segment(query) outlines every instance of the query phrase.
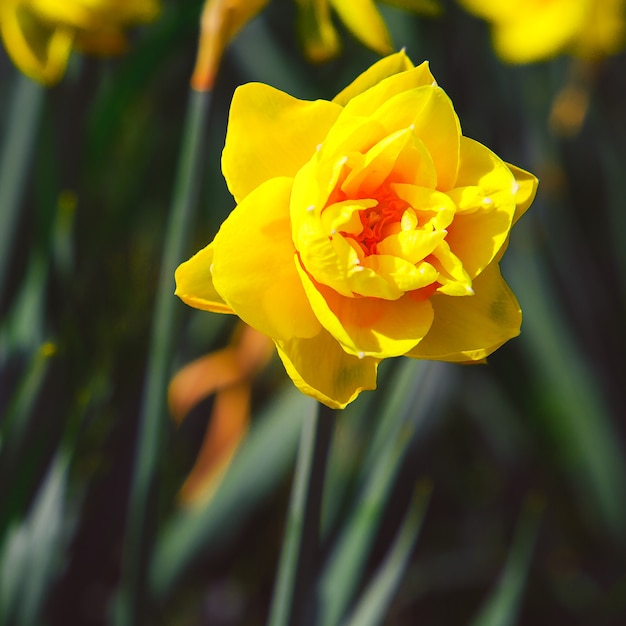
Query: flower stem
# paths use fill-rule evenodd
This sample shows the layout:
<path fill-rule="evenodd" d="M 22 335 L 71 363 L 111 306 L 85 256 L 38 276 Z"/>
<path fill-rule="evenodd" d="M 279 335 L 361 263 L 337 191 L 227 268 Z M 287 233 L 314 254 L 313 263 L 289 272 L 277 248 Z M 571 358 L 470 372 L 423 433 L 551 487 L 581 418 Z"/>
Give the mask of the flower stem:
<path fill-rule="evenodd" d="M 294 607 L 302 607 L 301 599 L 314 576 L 317 568 L 316 560 L 319 553 L 321 508 L 327 457 L 334 424 L 334 414 L 330 410 L 320 406 L 317 412 L 305 418 L 302 428 L 286 528 L 268 623 L 269 626 L 286 626 L 292 622 Z"/>
<path fill-rule="evenodd" d="M 150 350 L 144 386 L 137 441 L 136 458 L 129 502 L 128 523 L 125 540 L 121 590 L 116 609 L 115 624 L 129 626 L 141 623 L 142 606 L 144 601 L 147 564 L 153 541 L 155 478 L 162 441 L 163 427 L 167 402 L 166 395 L 175 335 L 174 330 L 179 304 L 173 294 L 174 271 L 183 258 L 200 186 L 205 130 L 211 102 L 211 92 L 191 90 L 178 173 L 166 235 L 156 299 Z"/>

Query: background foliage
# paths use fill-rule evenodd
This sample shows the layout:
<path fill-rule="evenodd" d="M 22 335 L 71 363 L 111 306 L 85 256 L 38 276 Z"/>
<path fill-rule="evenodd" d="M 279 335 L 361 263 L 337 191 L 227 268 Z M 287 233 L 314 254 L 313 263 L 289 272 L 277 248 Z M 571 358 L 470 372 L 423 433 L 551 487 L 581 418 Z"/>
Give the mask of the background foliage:
<path fill-rule="evenodd" d="M 522 335 L 499 350 L 486 366 L 465 367 L 397 359 L 382 368 L 378 392 L 365 394 L 339 416 L 330 456 L 320 551 L 326 560 L 317 580 L 299 591 L 299 607 L 308 607 L 312 587 L 330 599 L 318 623 L 364 624 L 537 624 L 623 624 L 626 613 L 626 493 L 623 356 L 626 345 L 626 208 L 622 184 L 626 163 L 626 56 L 620 54 L 590 68 L 585 87 L 590 106 L 580 127 L 549 122 L 555 99 L 571 83 L 577 62 L 567 57 L 524 67 L 505 66 L 493 54 L 486 26 L 449 1 L 439 18 L 421 17 L 381 6 L 396 46 L 404 46 L 415 63 L 429 58 L 433 73 L 455 103 L 465 134 L 486 144 L 502 157 L 540 176 L 538 199 L 515 231 L 502 267 L 525 311 Z M 0 56 L 0 316 L 0 622 L 8 624 L 114 624 L 120 589 L 138 425 L 160 262 L 182 138 L 201 2 L 166 2 L 160 20 L 138 32 L 131 53 L 116 62 L 73 57 L 65 80 L 46 91 L 19 75 L 4 55 Z M 178 430 L 163 416 L 155 488 L 148 505 L 140 570 L 148 573 L 136 599 L 150 624 L 258 625 L 266 622 L 279 554 L 301 420 L 315 405 L 295 391 L 276 361 L 255 382 L 252 428 L 216 495 L 207 503 L 186 510 L 176 496 L 193 463 L 210 411 L 211 399 L 201 404 Z M 185 258 L 208 241 L 233 206 L 218 165 L 231 95 L 237 85 L 252 80 L 265 82 L 302 98 L 330 98 L 377 58 L 344 32 L 342 54 L 330 63 L 314 67 L 304 59 L 295 34 L 295 6 L 276 0 L 234 40 L 222 65 L 203 142 L 206 150 L 198 208 Z M 177 333 L 170 371 L 228 342 L 233 320 L 192 311 L 177 301 Z M 11 225 L 5 208 L 19 199 L 17 222 Z"/>

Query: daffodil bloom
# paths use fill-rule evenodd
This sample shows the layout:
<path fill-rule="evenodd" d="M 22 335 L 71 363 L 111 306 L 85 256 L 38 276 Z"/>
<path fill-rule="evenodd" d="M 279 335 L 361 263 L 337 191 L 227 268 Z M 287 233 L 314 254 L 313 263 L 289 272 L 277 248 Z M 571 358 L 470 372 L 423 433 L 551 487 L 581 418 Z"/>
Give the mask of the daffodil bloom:
<path fill-rule="evenodd" d="M 626 7 L 624 0 L 511 0 L 505 3 L 498 0 L 458 0 L 465 8 L 491 23 L 494 46 L 497 53 L 503 60 L 512 63 L 527 63 L 546 59 L 566 51 L 591 61 L 617 52 L 624 46 Z"/>
<path fill-rule="evenodd" d="M 20 70 L 32 78 L 44 84 L 53 84 L 62 78 L 72 48 L 85 53 L 107 56 L 123 53 L 127 46 L 125 31 L 129 26 L 154 19 L 159 11 L 159 0 L 1 0 L 0 5 L 0 30 L 4 44 L 9 55 Z"/>
<path fill-rule="evenodd" d="M 331 7 L 346 27 L 361 43 L 382 55 L 389 54 L 393 49 L 391 38 L 384 20 L 373 0 L 295 0 L 298 7 L 298 28 L 307 57 L 311 60 L 317 62 L 325 61 L 337 55 L 340 48 L 339 37 L 332 20 Z M 389 4 L 417 12 L 433 15 L 440 11 L 438 0 L 382 0 Z"/>
<path fill-rule="evenodd" d="M 176 269 L 177 295 L 193 307 L 221 313 L 233 313 L 273 340 L 288 373 L 300 389 L 332 407 L 344 407 L 364 389 L 375 388 L 377 364 L 384 358 L 401 356 L 457 362 L 480 361 L 520 331 L 520 306 L 500 274 L 498 262 L 507 244 L 511 226 L 529 206 L 536 192 L 537 178 L 505 162 L 481 144 L 462 135 L 459 121 L 449 98 L 436 83 L 426 62 L 415 68 L 404 53 L 396 53 L 373 65 L 331 101 L 302 101 L 258 82 L 241 86 L 234 93 L 222 161 L 224 176 L 238 204 L 222 225 L 213 242 Z"/>

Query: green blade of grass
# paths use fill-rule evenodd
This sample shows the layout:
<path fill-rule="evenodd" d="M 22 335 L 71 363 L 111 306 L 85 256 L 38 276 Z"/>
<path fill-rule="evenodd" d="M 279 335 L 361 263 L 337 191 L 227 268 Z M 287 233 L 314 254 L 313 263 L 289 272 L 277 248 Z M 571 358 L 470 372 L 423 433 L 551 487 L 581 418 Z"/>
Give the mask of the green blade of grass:
<path fill-rule="evenodd" d="M 333 442 L 328 470 L 329 474 L 328 484 L 325 488 L 323 512 L 323 536 L 327 536 L 345 504 L 349 484 L 356 480 L 361 489 L 367 481 L 372 467 L 390 440 L 395 437 L 404 424 L 403 420 L 410 412 L 412 396 L 406 394 L 406 390 L 416 385 L 421 385 L 423 378 L 433 374 L 424 362 L 408 359 L 387 360 L 380 364 L 378 378 L 381 389 L 385 388 L 385 393 L 362 395 L 342 413 L 342 418 L 338 424 L 338 435 Z M 372 415 L 376 413 L 382 401 L 383 408 L 376 420 L 372 420 Z M 353 450 L 354 445 L 360 446 Z"/>
<path fill-rule="evenodd" d="M 431 486 L 428 482 L 417 486 L 415 494 L 395 539 L 384 561 L 378 571 L 361 596 L 351 615 L 344 621 L 344 626 L 376 626 L 384 623 L 384 619 L 407 566 L 415 543 L 419 535 L 425 516 L 431 491 Z"/>
<path fill-rule="evenodd" d="M 0 471 L 13 462 L 20 453 L 21 448 L 31 415 L 53 358 L 56 352 L 56 347 L 53 342 L 46 342 L 37 349 L 30 362 L 18 386 L 0 423 L 0 440 L 2 455 L 0 463 Z"/>
<path fill-rule="evenodd" d="M 319 623 L 323 626 L 334 626 L 341 621 L 358 585 L 396 476 L 414 436 L 427 415 L 434 415 L 443 408 L 443 389 L 449 395 L 451 387 L 450 370 L 445 364 L 407 360 L 402 365 L 403 371 L 394 378 L 394 384 L 380 422 L 392 422 L 385 445 L 378 449 L 377 455 L 371 458 L 366 468 L 366 474 L 358 501 L 348 518 L 322 574 L 319 587 Z"/>
<path fill-rule="evenodd" d="M 22 284 L 0 329 L 0 363 L 12 355 L 34 352 L 43 341 L 46 290 L 48 283 L 48 258 L 35 249 L 30 257 L 28 267 Z"/>
<path fill-rule="evenodd" d="M 506 272 L 524 310 L 524 321 L 521 343 L 536 373 L 535 384 L 550 402 L 545 418 L 551 420 L 547 425 L 553 437 L 559 442 L 560 462 L 569 475 L 573 490 L 579 499 L 580 508 L 593 524 L 598 521 L 617 538 L 623 540 L 623 529 L 626 525 L 626 502 L 622 496 L 626 491 L 626 464 L 618 437 L 613 427 L 609 410 L 601 391 L 602 387 L 591 366 L 579 349 L 546 277 L 548 273 L 542 265 L 541 259 L 529 236 L 524 252 L 518 249 L 510 250 L 506 265 Z"/>
<path fill-rule="evenodd" d="M 28 516 L 10 530 L 0 553 L 0 622 L 4 624 L 10 623 L 22 626 L 33 626 L 41 623 L 40 612 L 45 598 L 55 577 L 59 572 L 62 562 L 60 558 L 64 551 L 67 539 L 66 526 L 66 495 L 68 460 L 66 453 L 58 452 L 46 476 L 39 489 Z"/>
<path fill-rule="evenodd" d="M 179 167 L 161 264 L 160 276 L 154 308 L 155 312 L 140 416 L 136 458 L 129 504 L 128 523 L 124 546 L 123 578 L 116 608 L 116 624 L 132 626 L 141 622 L 142 606 L 145 599 L 147 567 L 153 539 L 152 521 L 154 508 L 155 479 L 167 406 L 167 390 L 173 352 L 175 319 L 180 304 L 173 295 L 175 270 L 183 258 L 200 187 L 205 131 L 212 97 L 210 92 L 190 91 L 189 101 Z"/>
<path fill-rule="evenodd" d="M 526 500 L 505 567 L 498 582 L 476 617 L 471 623 L 471 626 L 514 626 L 517 622 L 520 607 L 534 548 L 536 541 L 543 504 L 536 496 L 531 495 Z"/>
<path fill-rule="evenodd" d="M 9 261 L 13 246 L 23 191 L 31 163 L 45 91 L 43 87 L 20 73 L 16 77 L 15 86 L 11 93 L 11 98 L 0 160 L 0 300 L 3 296 L 8 272 L 10 266 Z"/>
<path fill-rule="evenodd" d="M 220 550 L 227 544 L 244 522 L 251 511 L 255 509 L 284 476 L 291 466 L 295 456 L 302 420 L 308 420 L 316 410 L 316 402 L 289 385 L 284 392 L 276 395 L 271 403 L 260 414 L 255 416 L 249 432 L 240 447 L 213 497 L 205 505 L 180 511 L 160 534 L 151 568 L 151 589 L 153 597 L 161 599 L 166 597 L 186 571 L 198 558 Z"/>
<path fill-rule="evenodd" d="M 292 621 L 292 612 L 295 606 L 303 611 L 302 600 L 303 590 L 309 586 L 313 577 L 319 544 L 322 500 L 326 463 L 334 422 L 334 414 L 318 406 L 318 411 L 306 417 L 302 429 L 288 516 L 268 624 L 272 626 L 288 626 Z"/>

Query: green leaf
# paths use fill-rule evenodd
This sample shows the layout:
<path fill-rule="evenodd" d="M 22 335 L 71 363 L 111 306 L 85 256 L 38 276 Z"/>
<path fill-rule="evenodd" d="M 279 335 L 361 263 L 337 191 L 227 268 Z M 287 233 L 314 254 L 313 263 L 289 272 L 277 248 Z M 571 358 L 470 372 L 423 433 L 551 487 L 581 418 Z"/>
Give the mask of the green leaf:
<path fill-rule="evenodd" d="M 40 613 L 43 602 L 50 587 L 64 562 L 62 558 L 68 543 L 66 499 L 68 460 L 64 452 L 59 452 L 53 461 L 48 473 L 40 487 L 27 518 L 10 529 L 0 552 L 0 621 L 6 624 L 10 618 L 12 623 L 22 626 L 41 624 Z"/>
<path fill-rule="evenodd" d="M 566 316 L 554 296 L 556 288 L 548 282 L 549 271 L 544 266 L 532 236 L 528 232 L 528 240 L 523 252 L 512 247 L 508 254 L 505 272 L 520 300 L 524 314 L 524 323 L 520 342 L 536 375 L 534 379 L 537 389 L 549 402 L 541 418 L 554 439 L 559 442 L 560 463 L 569 476 L 573 491 L 578 496 L 580 509 L 593 524 L 599 521 L 621 541 L 626 523 L 626 461 L 605 399 L 602 394 L 602 385 L 593 369 L 591 362 L 587 360 L 566 321 Z"/>
<path fill-rule="evenodd" d="M 337 413 L 319 405 L 316 413 L 306 416 L 302 428 L 286 526 L 268 624 L 272 626 L 288 626 L 292 621 L 292 612 L 295 607 L 302 607 L 302 599 L 304 590 L 309 588 L 315 571 L 319 553 L 322 497 L 325 480 L 327 458 Z"/>
<path fill-rule="evenodd" d="M 424 483 L 418 485 L 414 496 L 393 544 L 376 574 L 361 596 L 350 617 L 344 622 L 344 626 L 376 626 L 384 623 L 384 619 L 410 559 L 412 551 L 424 521 L 431 490 L 430 484 Z"/>
<path fill-rule="evenodd" d="M 213 93 L 190 91 L 185 130 L 181 149 L 178 173 L 170 211 L 165 243 L 162 255 L 158 288 L 156 298 L 148 363 L 144 381 L 135 464 L 132 481 L 128 523 L 126 532 L 122 581 L 116 612 L 116 623 L 130 626 L 141 620 L 141 603 L 146 587 L 146 564 L 152 551 L 153 533 L 149 530 L 155 504 L 153 494 L 162 440 L 163 423 L 167 410 L 166 390 L 171 370 L 171 360 L 175 342 L 179 304 L 172 294 L 175 268 L 182 262 L 198 201 L 204 160 L 204 136 Z"/>
<path fill-rule="evenodd" d="M 358 500 L 349 514 L 321 576 L 319 588 L 320 622 L 321 626 L 334 626 L 341 622 L 360 582 L 362 572 L 372 546 L 396 476 L 408 449 L 426 416 L 436 418 L 444 406 L 444 397 L 450 397 L 453 389 L 447 364 L 407 360 L 402 363 L 402 370 L 393 380 L 380 420 L 380 428 L 372 445 L 373 454 L 365 460 L 363 481 Z"/>
<path fill-rule="evenodd" d="M 11 91 L 11 97 L 5 135 L 0 156 L 0 237 L 0 299 L 3 295 L 7 273 L 10 267 L 10 254 L 13 248 L 23 192 L 31 166 L 32 155 L 34 150 L 45 91 L 43 87 L 21 74 L 16 75 L 15 87 Z"/>
<path fill-rule="evenodd" d="M 541 514 L 543 510 L 543 501 L 532 495 L 527 498 L 505 567 L 498 582 L 476 617 L 471 623 L 471 626 L 514 626 L 516 623 L 537 536 Z"/>
<path fill-rule="evenodd" d="M 290 468 L 294 459 L 303 418 L 316 410 L 316 402 L 289 385 L 257 416 L 253 418 L 253 425 L 234 458 L 213 498 L 202 508 L 182 510 L 170 521 L 157 542 L 151 566 L 151 590 L 154 597 L 161 598 L 169 592 L 186 570 L 198 557 L 219 550 L 237 531 L 248 516 L 276 486 Z"/>

